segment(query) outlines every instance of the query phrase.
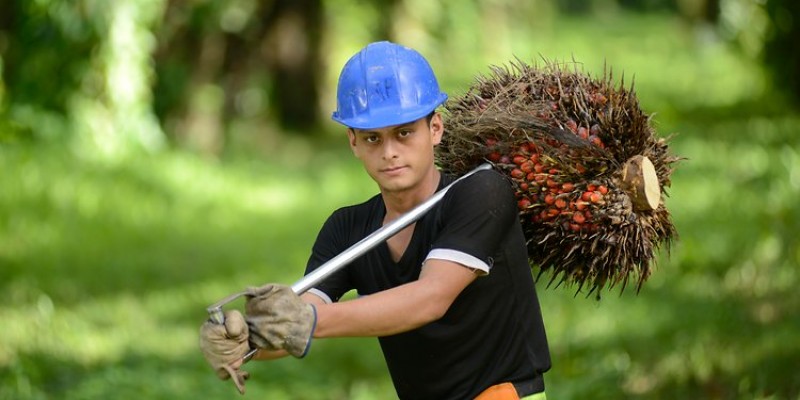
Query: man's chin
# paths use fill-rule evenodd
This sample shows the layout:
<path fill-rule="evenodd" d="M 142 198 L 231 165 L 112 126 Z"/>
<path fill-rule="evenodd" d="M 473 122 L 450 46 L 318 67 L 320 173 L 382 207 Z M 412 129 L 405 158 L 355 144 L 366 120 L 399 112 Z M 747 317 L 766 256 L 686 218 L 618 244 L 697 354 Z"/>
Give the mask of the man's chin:
<path fill-rule="evenodd" d="M 411 185 L 405 184 L 404 182 L 390 181 L 388 182 L 381 182 L 380 186 L 383 192 L 388 193 L 401 193 L 407 191 L 411 188 Z"/>
<path fill-rule="evenodd" d="M 410 176 L 396 176 L 394 177 L 384 177 L 378 182 L 383 192 L 398 193 L 404 192 L 412 189 L 414 185 Z"/>

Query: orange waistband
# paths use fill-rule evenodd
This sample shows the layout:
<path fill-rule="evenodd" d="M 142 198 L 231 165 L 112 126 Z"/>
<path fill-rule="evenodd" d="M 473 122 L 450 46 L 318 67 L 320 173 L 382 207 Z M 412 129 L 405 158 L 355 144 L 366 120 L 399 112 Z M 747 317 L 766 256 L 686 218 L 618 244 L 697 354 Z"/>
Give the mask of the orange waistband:
<path fill-rule="evenodd" d="M 519 400 L 531 395 L 544 393 L 544 382 L 542 374 L 534 377 L 534 378 L 516 383 L 506 382 L 494 385 L 481 392 L 474 400 Z"/>
<path fill-rule="evenodd" d="M 519 400 L 520 398 L 513 384 L 509 382 L 494 385 L 481 392 L 474 400 Z"/>

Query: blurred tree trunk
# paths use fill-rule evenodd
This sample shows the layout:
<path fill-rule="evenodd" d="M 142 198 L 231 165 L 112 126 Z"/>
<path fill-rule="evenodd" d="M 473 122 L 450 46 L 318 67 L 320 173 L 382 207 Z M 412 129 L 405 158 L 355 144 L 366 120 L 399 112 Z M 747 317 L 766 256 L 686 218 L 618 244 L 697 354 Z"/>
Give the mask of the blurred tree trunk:
<path fill-rule="evenodd" d="M 2 59 L 2 98 L 4 110 L 16 124 L 42 138 L 68 137 L 91 151 L 99 151 L 107 155 L 119 155 L 139 150 L 156 151 L 161 147 L 163 135 L 151 111 L 151 35 L 159 18 L 163 1 L 116 0 L 112 2 L 61 0 L 38 1 L 6 0 L 0 6 L 0 55 Z"/>
<path fill-rule="evenodd" d="M 217 21 L 219 17 L 217 11 L 208 3 L 190 7 L 182 0 L 169 0 L 159 34 L 159 46 L 154 58 L 157 72 L 154 108 L 171 139 L 180 146 L 206 154 L 218 155 L 225 146 L 224 124 L 226 117 L 223 107 L 225 97 L 234 97 L 237 93 L 228 91 L 219 85 L 225 78 L 224 64 L 227 40 Z"/>
<path fill-rule="evenodd" d="M 10 38 L 14 31 L 14 21 L 19 19 L 17 16 L 18 12 L 14 2 L 3 0 L 0 4 L 0 9 L 2 9 L 2 13 L 0 13 L 0 115 L 3 114 L 6 108 L 7 94 L 6 84 L 9 65 L 8 64 L 8 54 Z"/>
<path fill-rule="evenodd" d="M 679 14 L 685 19 L 695 24 L 707 23 L 708 24 L 715 25 L 719 20 L 721 8 L 720 7 L 720 0 L 678 0 L 677 3 Z"/>
<path fill-rule="evenodd" d="M 797 104 L 800 103 L 800 3 L 796 0 L 768 0 L 766 4 L 766 10 L 772 24 L 764 48 L 764 62 L 771 74 L 776 87 L 785 89 Z"/>
<path fill-rule="evenodd" d="M 252 3 L 250 9 L 240 3 L 207 2 L 190 6 L 180 0 L 170 0 L 159 37 L 159 48 L 155 58 L 159 81 L 156 88 L 155 110 L 177 143 L 208 154 L 218 154 L 223 151 L 229 139 L 230 123 L 240 118 L 271 118 L 276 125 L 289 131 L 307 134 L 319 123 L 319 85 L 321 81 L 321 38 L 323 27 L 322 0 L 263 0 Z M 255 92 L 267 99 L 242 107 L 242 98 Z"/>
<path fill-rule="evenodd" d="M 378 11 L 379 17 L 374 33 L 377 40 L 382 40 L 395 41 L 394 24 L 398 5 L 402 3 L 402 0 L 373 0 L 374 5 Z"/>
<path fill-rule="evenodd" d="M 278 0 L 265 3 L 261 11 L 262 24 L 266 29 L 261 48 L 273 81 L 270 96 L 281 125 L 293 131 L 306 132 L 319 123 L 319 85 L 321 81 L 321 55 L 320 46 L 323 23 L 323 12 L 321 0 Z"/>
<path fill-rule="evenodd" d="M 70 112 L 75 118 L 78 132 L 85 141 L 107 155 L 121 155 L 137 149 L 153 152 L 163 149 L 165 138 L 161 126 L 153 111 L 153 73 L 152 56 L 156 47 L 151 38 L 154 31 L 158 29 L 166 0 L 154 0 L 143 2 L 136 0 L 116 0 L 108 3 L 105 9 L 96 11 L 107 23 L 107 28 L 102 33 L 102 40 L 95 50 L 93 56 L 93 70 L 103 76 L 103 85 L 97 96 L 83 87 L 79 95 L 71 99 Z"/>
<path fill-rule="evenodd" d="M 74 12 L 77 17 L 86 18 L 86 23 L 73 25 L 71 30 L 65 29 L 64 25 L 71 21 L 57 20 L 48 12 L 48 7 L 37 3 L 20 0 L 3 0 L 0 6 L 0 57 L 2 57 L 2 78 L 9 101 L 63 116 L 66 112 L 68 99 L 79 87 L 82 76 L 87 68 L 92 50 L 101 40 L 94 23 L 98 18 L 89 13 L 66 4 L 58 3 L 66 11 Z"/>

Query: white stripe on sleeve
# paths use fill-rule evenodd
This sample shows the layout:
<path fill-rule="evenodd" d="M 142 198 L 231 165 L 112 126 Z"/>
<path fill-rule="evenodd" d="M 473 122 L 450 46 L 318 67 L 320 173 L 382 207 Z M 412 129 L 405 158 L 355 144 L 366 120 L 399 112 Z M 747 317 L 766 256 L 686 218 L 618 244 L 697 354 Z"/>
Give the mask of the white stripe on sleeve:
<path fill-rule="evenodd" d="M 431 250 L 426 257 L 426 261 L 429 259 L 437 259 L 451 261 L 462 265 L 468 268 L 475 270 L 475 272 L 481 275 L 487 275 L 490 271 L 491 267 L 487 263 L 480 259 L 464 252 L 450 249 L 442 249 L 440 248 Z"/>
<path fill-rule="evenodd" d="M 325 293 L 324 292 L 320 290 L 315 288 L 312 288 L 308 290 L 308 294 L 309 293 L 313 294 L 321 298 L 326 304 L 330 304 L 333 303 L 332 299 Z"/>

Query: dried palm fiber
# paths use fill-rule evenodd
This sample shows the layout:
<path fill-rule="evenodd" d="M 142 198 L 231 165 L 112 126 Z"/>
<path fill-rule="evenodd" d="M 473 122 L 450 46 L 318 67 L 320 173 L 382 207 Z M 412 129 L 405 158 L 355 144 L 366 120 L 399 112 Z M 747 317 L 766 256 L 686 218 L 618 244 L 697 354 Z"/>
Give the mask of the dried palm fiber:
<path fill-rule="evenodd" d="M 550 285 L 577 285 L 578 293 L 587 288 L 589 294 L 620 284 L 622 290 L 634 279 L 638 292 L 651 273 L 656 250 L 663 247 L 667 250 L 677 234 L 663 201 L 677 157 L 669 154 L 667 138 L 656 138 L 649 116 L 641 110 L 632 86 L 626 90 L 623 78 L 617 86 L 610 71 L 597 80 L 581 72 L 573 64 L 546 63 L 542 68 L 516 60 L 506 67 L 493 66 L 489 75 L 478 77 L 466 93 L 447 102 L 445 108 L 446 131 L 437 152 L 437 162 L 444 171 L 460 175 L 487 161 L 511 180 L 516 191 L 521 221 L 527 241 L 530 265 L 539 268 L 539 275 L 551 271 Z"/>

